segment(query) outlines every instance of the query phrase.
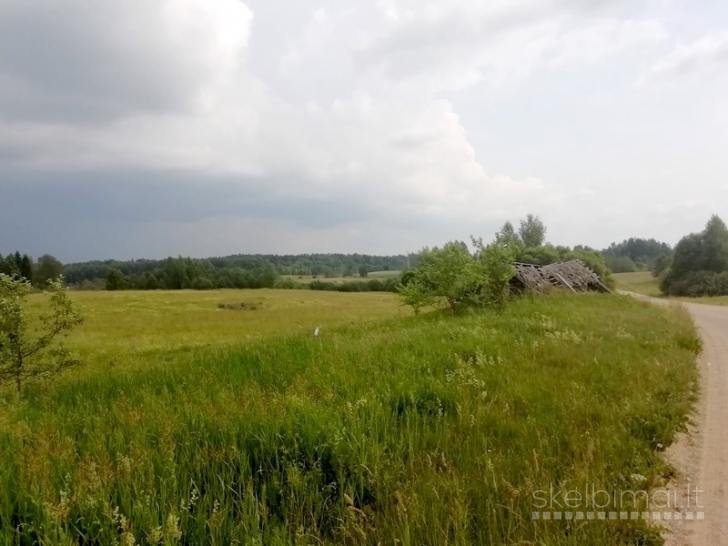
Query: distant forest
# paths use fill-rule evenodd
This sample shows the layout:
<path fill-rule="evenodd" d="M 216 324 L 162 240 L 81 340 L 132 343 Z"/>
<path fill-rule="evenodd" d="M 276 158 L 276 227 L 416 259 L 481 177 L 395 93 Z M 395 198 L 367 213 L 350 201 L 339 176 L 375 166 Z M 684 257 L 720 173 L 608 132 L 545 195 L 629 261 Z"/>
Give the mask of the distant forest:
<path fill-rule="evenodd" d="M 367 278 L 370 273 L 384 271 L 401 272 L 417 267 L 418 254 L 387 256 L 351 254 L 253 255 L 237 255 L 204 259 L 173 257 L 160 260 L 94 261 L 64 265 L 53 256 L 45 255 L 35 261 L 27 255 L 16 252 L 0 258 L 0 272 L 28 279 L 38 288 L 44 288 L 49 280 L 63 274 L 66 284 L 77 290 L 154 290 L 246 288 L 304 288 L 317 290 L 360 291 L 395 291 L 401 279 L 397 274 L 387 278 Z M 519 234 L 508 222 L 496 237 L 514 238 L 522 247 L 518 256 L 519 261 L 541 264 L 570 259 L 582 259 L 601 276 L 613 273 L 650 270 L 657 275 L 671 263 L 672 247 L 652 239 L 631 238 L 601 251 L 582 246 L 571 248 L 550 245 L 544 242 L 545 228 L 535 216 L 524 221 Z M 297 281 L 299 276 L 318 277 L 314 282 L 304 284 Z M 330 278 L 347 278 L 344 282 L 329 282 Z"/>
<path fill-rule="evenodd" d="M 379 278 L 367 278 L 371 272 L 390 271 L 400 273 L 418 267 L 419 255 L 378 256 L 357 254 L 243 255 L 204 259 L 172 257 L 163 260 L 97 261 L 64 265 L 50 254 L 34 260 L 29 255 L 16 252 L 0 257 L 0 273 L 28 280 L 38 289 L 45 289 L 51 280 L 63 275 L 66 284 L 72 288 L 83 290 L 157 290 L 247 288 L 295 288 L 349 292 L 372 291 L 396 292 L 400 284 L 407 284 L 408 277 L 397 274 Z M 509 241 L 517 247 L 517 261 L 543 265 L 560 261 L 577 259 L 586 263 L 609 285 L 609 274 L 648 270 L 659 279 L 661 290 L 668 295 L 686 296 L 728 295 L 728 228 L 718 216 L 712 217 L 704 231 L 685 236 L 675 248 L 654 239 L 630 238 L 600 251 L 580 245 L 572 248 L 546 243 L 546 228 L 537 216 L 529 215 L 520 225 L 518 230 L 508 221 L 496 235 L 496 241 Z M 318 277 L 312 282 L 299 282 L 299 276 Z M 455 241 L 469 252 L 467 243 Z M 332 278 L 340 278 L 337 282 L 326 281 Z"/>
<path fill-rule="evenodd" d="M 134 289 L 188 289 L 297 287 L 293 279 L 280 279 L 280 275 L 297 276 L 315 276 L 324 279 L 339 277 L 357 277 L 361 279 L 356 287 L 331 287 L 331 283 L 322 282 L 312 285 L 312 289 L 341 289 L 346 291 L 369 290 L 394 290 L 395 284 L 373 279 L 362 283 L 371 271 L 401 271 L 416 265 L 416 255 L 406 256 L 375 256 L 356 254 L 306 254 L 302 255 L 238 255 L 208 259 L 168 258 L 164 260 L 100 261 L 71 264 L 64 266 L 65 281 L 70 285 L 82 289 L 92 289 L 105 288 L 109 290 Z"/>
<path fill-rule="evenodd" d="M 666 243 L 651 239 L 630 238 L 620 243 L 613 243 L 606 249 L 602 251 L 607 267 L 614 273 L 621 273 L 648 270 L 659 273 L 669 261 L 673 251 L 672 247 Z"/>

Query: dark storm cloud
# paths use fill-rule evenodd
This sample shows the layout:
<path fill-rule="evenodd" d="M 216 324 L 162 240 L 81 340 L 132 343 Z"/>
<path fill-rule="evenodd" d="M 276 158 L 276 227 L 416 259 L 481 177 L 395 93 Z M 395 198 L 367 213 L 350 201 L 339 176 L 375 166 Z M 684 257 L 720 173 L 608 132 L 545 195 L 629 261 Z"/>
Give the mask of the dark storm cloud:
<path fill-rule="evenodd" d="M 47 0 L 19 1 L 0 1 L 0 121 L 39 121 L 84 123 L 121 118 L 135 113 L 149 111 L 162 112 L 179 110 L 188 107 L 190 91 L 201 77 L 193 60 L 187 62 L 174 51 L 174 44 L 162 45 L 155 19 L 159 8 L 140 11 L 138 2 L 100 2 L 92 6 L 88 2 Z"/>
<path fill-rule="evenodd" d="M 219 220 L 224 225 L 235 225 L 235 219 L 259 223 L 273 223 L 294 233 L 298 230 L 335 229 L 348 223 L 371 219 L 377 215 L 366 204 L 318 199 L 298 199 L 275 194 L 276 181 L 215 177 L 202 179 L 185 173 L 126 172 L 43 173 L 14 172 L 5 174 L 0 182 L 0 253 L 5 254 L 19 249 L 35 256 L 50 252 L 64 261 L 81 261 L 89 259 L 158 257 L 177 252 L 205 257 L 214 252 L 272 251 L 277 234 L 262 235 L 263 241 L 251 242 L 246 234 L 218 228 L 216 240 L 203 243 L 187 240 L 181 232 L 192 233 L 207 222 Z"/>
<path fill-rule="evenodd" d="M 30 210 L 35 219 L 63 217 L 68 220 L 98 223 L 121 222 L 137 223 L 152 222 L 193 222 L 226 216 L 266 218 L 285 221 L 295 225 L 329 228 L 346 223 L 371 218 L 374 212 L 367 204 L 319 199 L 301 199 L 277 195 L 274 190 L 280 180 L 255 180 L 238 177 L 199 177 L 186 173 L 112 172 L 56 173 L 52 175 L 19 171 L 5 176 L 0 187 L 0 238 L 13 230 L 13 226 L 22 225 Z"/>

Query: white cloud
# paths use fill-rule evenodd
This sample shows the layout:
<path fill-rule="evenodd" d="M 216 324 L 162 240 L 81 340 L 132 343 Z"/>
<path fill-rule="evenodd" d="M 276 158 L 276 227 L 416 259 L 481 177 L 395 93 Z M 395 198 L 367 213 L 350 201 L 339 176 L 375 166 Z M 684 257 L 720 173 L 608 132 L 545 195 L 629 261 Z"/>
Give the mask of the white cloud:
<path fill-rule="evenodd" d="M 630 20 L 624 21 L 612 19 L 597 22 L 588 27 L 568 31 L 556 40 L 552 47 L 554 54 L 548 61 L 549 68 L 556 69 L 572 69 L 595 64 L 630 49 L 643 45 L 649 45 L 659 43 L 666 39 L 668 35 L 662 24 L 657 20 L 635 21 Z"/>
<path fill-rule="evenodd" d="M 678 213 L 685 213 L 697 210 L 700 210 L 704 215 L 714 203 L 712 201 L 704 199 L 694 199 L 685 201 L 657 204 L 654 208 L 654 214 L 663 216 Z"/>
<path fill-rule="evenodd" d="M 650 75 L 655 78 L 661 78 L 682 75 L 692 73 L 701 73 L 707 75 L 713 75 L 719 73 L 725 74 L 728 69 L 728 32 L 716 32 L 708 35 L 688 45 L 679 42 L 673 51 L 656 62 L 650 70 Z"/>
<path fill-rule="evenodd" d="M 555 1 L 537 2 L 531 0 L 484 2 L 461 0 L 440 1 L 382 0 L 378 4 L 385 17 L 357 56 L 362 66 L 379 69 L 391 80 L 415 79 L 435 91 L 461 89 L 479 82 L 500 83 L 521 80 L 539 70 L 563 70 L 598 64 L 626 51 L 663 41 L 668 35 L 662 23 L 656 19 L 625 20 L 592 16 L 576 16 L 568 3 Z"/>

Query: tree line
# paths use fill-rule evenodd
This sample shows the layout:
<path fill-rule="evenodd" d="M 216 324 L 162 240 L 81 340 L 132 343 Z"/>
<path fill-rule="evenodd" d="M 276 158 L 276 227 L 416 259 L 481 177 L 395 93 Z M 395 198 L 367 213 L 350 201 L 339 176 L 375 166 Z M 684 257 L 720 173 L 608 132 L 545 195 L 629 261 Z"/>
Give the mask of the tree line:
<path fill-rule="evenodd" d="M 139 262 L 126 263 L 132 267 L 126 267 L 127 273 L 120 267 L 107 267 L 103 285 L 106 290 L 172 290 L 191 289 L 202 290 L 236 288 L 273 288 L 278 278 L 278 274 L 272 264 L 262 261 L 251 261 L 246 268 L 232 266 L 216 267 L 211 261 L 187 258 L 168 258 L 163 261 L 144 261 L 145 268 L 138 268 Z M 98 288 L 103 279 L 84 280 L 77 285 L 81 289 L 91 289 Z M 73 266 L 67 268 L 67 279 L 70 284 L 75 270 Z"/>
<path fill-rule="evenodd" d="M 336 277 L 366 277 L 372 271 L 400 271 L 416 263 L 416 255 L 378 256 L 355 254 L 304 254 L 300 255 L 237 255 L 204 259 L 181 258 L 168 258 L 164 260 L 94 261 L 67 265 L 64 269 L 66 281 L 69 285 L 83 289 L 202 289 L 225 288 L 262 288 L 275 286 L 279 276 L 317 276 L 324 279 Z"/>
<path fill-rule="evenodd" d="M 74 289 L 91 290 L 155 290 L 249 288 L 302 288 L 351 292 L 366 291 L 396 291 L 399 279 L 366 279 L 371 271 L 404 271 L 418 267 L 422 253 L 411 253 L 406 255 L 380 256 L 361 254 L 239 255 L 201 259 L 179 257 L 156 260 L 145 259 L 121 261 L 117 260 L 93 261 L 64 265 L 53 256 L 45 255 L 34 262 L 30 257 L 17 252 L 4 259 L 0 256 L 0 271 L 30 280 L 37 288 L 48 286 L 48 280 L 57 278 L 62 274 L 67 285 Z M 625 252 L 639 260 L 647 260 L 652 256 L 649 243 L 648 250 L 633 249 L 645 245 L 639 240 L 633 239 L 601 253 L 586 246 L 569 247 L 551 244 L 546 241 L 547 228 L 538 216 L 530 214 L 516 226 L 507 221 L 496 234 L 494 242 L 510 244 L 514 250 L 513 260 L 542 265 L 574 259 L 582 260 L 608 284 L 610 280 L 608 256 Z M 302 275 L 320 277 L 311 284 L 297 283 L 293 277 Z M 328 282 L 331 277 L 352 278 L 347 282 Z M 467 250 L 467 243 L 457 241 L 459 245 Z"/>
<path fill-rule="evenodd" d="M 49 255 L 42 256 L 35 261 L 29 256 L 16 251 L 4 257 L 0 253 L 0 273 L 14 278 L 26 281 L 34 287 L 41 289 L 48 288 L 54 280 L 58 279 L 63 273 L 63 264 L 53 256 Z"/>

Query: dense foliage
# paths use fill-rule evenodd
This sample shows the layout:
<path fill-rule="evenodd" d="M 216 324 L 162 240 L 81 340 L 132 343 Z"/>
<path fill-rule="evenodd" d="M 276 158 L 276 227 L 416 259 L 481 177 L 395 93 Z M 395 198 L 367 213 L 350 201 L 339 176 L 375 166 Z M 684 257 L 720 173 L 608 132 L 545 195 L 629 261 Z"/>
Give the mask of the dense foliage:
<path fill-rule="evenodd" d="M 508 283 L 515 273 L 513 264 L 517 249 L 514 245 L 497 241 L 487 246 L 480 240 L 473 239 L 473 243 L 476 248 L 476 254 L 472 255 L 465 246 L 458 242 L 449 242 L 441 248 L 424 249 L 420 254 L 418 266 L 405 280 L 400 287 L 400 296 L 404 304 L 411 306 L 417 314 L 422 307 L 436 306 L 442 301 L 455 315 L 469 307 L 481 307 L 494 306 L 502 309 L 508 296 Z"/>
<path fill-rule="evenodd" d="M 530 214 L 520 222 L 520 228 L 517 233 L 511 222 L 506 222 L 496 234 L 491 244 L 487 245 L 480 239 L 471 238 L 476 252 L 472 255 L 467 245 L 458 241 L 449 242 L 441 248 L 424 249 L 419 253 L 418 267 L 403 274 L 399 292 L 403 303 L 412 307 L 417 314 L 423 307 L 436 306 L 443 302 L 455 315 L 467 307 L 494 306 L 501 309 L 505 304 L 509 293 L 509 282 L 515 273 L 513 262 L 546 265 L 558 262 L 574 260 L 581 261 L 596 273 L 604 284 L 610 286 L 615 285 L 601 253 L 584 247 L 554 246 L 545 242 L 546 227 L 539 217 Z"/>
<path fill-rule="evenodd" d="M 547 229 L 539 217 L 530 214 L 520 222 L 520 228 L 517 233 L 510 222 L 506 222 L 501 229 L 495 236 L 495 241 L 515 248 L 515 261 L 532 264 L 547 265 L 558 262 L 574 260 L 579 260 L 583 262 L 599 276 L 603 283 L 609 286 L 613 286 L 613 281 L 610 276 L 610 270 L 607 266 L 602 253 L 585 246 L 578 245 L 573 248 L 565 246 L 556 246 L 546 242 L 545 237 Z"/>
<path fill-rule="evenodd" d="M 93 265 L 91 269 L 85 269 L 86 266 L 73 265 L 66 268 L 69 284 L 83 275 L 78 272 L 95 270 L 99 273 L 105 270 L 104 288 L 108 290 L 122 290 L 126 289 L 145 290 L 165 289 L 169 290 L 192 289 L 202 290 L 228 288 L 271 288 L 275 286 L 278 275 L 273 265 L 263 260 L 251 260 L 243 262 L 245 267 L 222 264 L 218 266 L 211 260 L 184 258 L 168 258 L 162 261 L 144 260 L 129 262 L 112 262 L 107 265 Z M 85 279 L 78 284 L 79 288 L 95 288 L 99 281 Z"/>
<path fill-rule="evenodd" d="M 725 224 L 718 216 L 714 215 L 709 221 L 702 232 L 688 235 L 679 241 L 675 248 L 671 264 L 663 273 L 660 283 L 660 289 L 666 294 L 676 296 L 707 296 L 728 295 L 728 229 Z"/>

